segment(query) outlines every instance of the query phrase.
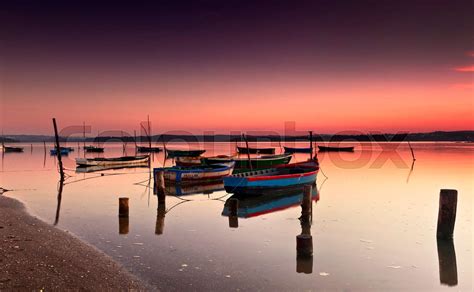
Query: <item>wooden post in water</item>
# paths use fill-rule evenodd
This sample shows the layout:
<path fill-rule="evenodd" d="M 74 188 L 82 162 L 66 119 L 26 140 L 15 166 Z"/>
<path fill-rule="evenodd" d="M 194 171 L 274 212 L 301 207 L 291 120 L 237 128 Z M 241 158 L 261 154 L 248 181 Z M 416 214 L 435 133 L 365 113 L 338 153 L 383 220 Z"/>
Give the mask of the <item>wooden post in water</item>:
<path fill-rule="evenodd" d="M 311 232 L 312 201 L 312 185 L 305 185 L 303 191 L 303 198 L 301 206 L 302 210 L 300 219 L 302 231 L 300 235 L 296 236 L 297 260 L 297 273 L 306 273 L 308 274 L 312 273 L 313 259 L 313 244 Z"/>
<path fill-rule="evenodd" d="M 61 180 L 64 180 L 64 173 L 62 161 L 60 148 L 59 139 L 57 128 L 57 126 L 55 118 L 53 118 L 53 124 L 55 135 L 55 143 L 59 167 L 60 172 L 60 176 Z"/>
<path fill-rule="evenodd" d="M 86 140 L 85 135 L 85 122 L 83 122 L 83 149 L 85 153 Z"/>
<path fill-rule="evenodd" d="M 238 216 L 239 200 L 235 198 L 231 198 L 228 200 L 229 216 L 229 227 L 232 228 L 238 228 Z"/>
<path fill-rule="evenodd" d="M 457 200 L 457 190 L 445 189 L 440 189 L 439 206 L 438 218 L 437 231 L 437 239 L 452 239 L 454 230 L 456 216 Z"/>
<path fill-rule="evenodd" d="M 45 156 L 47 151 L 46 147 L 46 143 L 44 140 L 43 144 L 44 142 L 44 150 Z"/>
<path fill-rule="evenodd" d="M 119 217 L 129 217 L 129 198 L 124 197 L 120 197 L 119 200 Z"/>
<path fill-rule="evenodd" d="M 248 161 L 251 172 L 253 169 L 253 168 L 250 157 L 250 152 L 247 138 L 246 138 L 245 134 L 242 134 L 242 136 L 246 144 L 247 154 Z"/>
<path fill-rule="evenodd" d="M 166 194 L 165 186 L 164 171 L 159 171 L 156 176 L 157 182 L 156 180 L 157 187 L 157 191 L 158 199 L 159 203 L 163 203 L 165 202 Z"/>
<path fill-rule="evenodd" d="M 155 227 L 155 233 L 156 235 L 160 235 L 163 234 L 164 230 L 165 217 L 166 211 L 166 205 L 165 201 L 159 201 L 158 204 L 157 213 L 157 217 Z"/>
<path fill-rule="evenodd" d="M 310 143 L 310 161 L 313 157 L 312 158 L 313 151 L 313 131 L 309 131 Z"/>
<path fill-rule="evenodd" d="M 454 244 L 452 239 L 437 239 L 437 246 L 439 265 L 439 271 L 440 283 L 444 285 L 452 286 L 456 286 L 458 284 L 457 265 Z"/>

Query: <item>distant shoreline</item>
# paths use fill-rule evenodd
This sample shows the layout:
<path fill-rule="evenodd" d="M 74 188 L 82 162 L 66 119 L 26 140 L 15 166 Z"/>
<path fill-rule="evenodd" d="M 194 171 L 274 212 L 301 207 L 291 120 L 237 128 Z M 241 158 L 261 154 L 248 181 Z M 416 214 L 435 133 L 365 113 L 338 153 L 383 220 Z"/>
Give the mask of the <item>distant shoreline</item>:
<path fill-rule="evenodd" d="M 474 130 L 466 130 L 464 131 L 439 131 L 423 133 L 405 133 L 393 134 L 391 133 L 381 134 L 313 134 L 314 141 L 337 142 L 345 141 L 372 142 L 397 142 L 404 141 L 447 142 L 474 142 Z M 163 141 L 170 142 L 243 142 L 241 135 L 181 135 L 165 134 L 163 135 L 154 135 L 150 138 L 154 143 Z M 60 140 L 64 142 L 98 142 L 102 143 L 113 142 L 129 142 L 133 143 L 136 139 L 132 136 L 120 136 L 102 135 L 98 137 L 86 137 L 86 139 L 77 136 L 65 137 L 60 136 Z M 10 143 L 25 142 L 54 142 L 54 136 L 42 135 L 6 135 L 0 138 L 0 142 Z M 278 141 L 284 142 L 287 141 L 309 141 L 308 135 L 290 136 L 266 135 L 257 135 L 253 136 L 249 135 L 247 140 L 251 142 Z M 145 136 L 136 137 L 137 143 L 148 143 L 149 138 Z"/>

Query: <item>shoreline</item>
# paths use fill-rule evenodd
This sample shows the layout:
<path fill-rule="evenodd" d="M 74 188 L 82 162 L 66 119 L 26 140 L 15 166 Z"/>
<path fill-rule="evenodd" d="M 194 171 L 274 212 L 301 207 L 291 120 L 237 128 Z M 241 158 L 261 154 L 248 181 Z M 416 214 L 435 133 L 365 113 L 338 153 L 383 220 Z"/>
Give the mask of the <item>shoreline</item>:
<path fill-rule="evenodd" d="M 84 290 L 110 289 L 119 290 L 151 290 L 149 286 L 104 253 L 74 236 L 64 231 L 49 225 L 40 219 L 29 214 L 24 204 L 16 199 L 0 195 L 0 267 L 0 290 L 9 289 L 42 290 L 61 290 L 65 289 Z"/>

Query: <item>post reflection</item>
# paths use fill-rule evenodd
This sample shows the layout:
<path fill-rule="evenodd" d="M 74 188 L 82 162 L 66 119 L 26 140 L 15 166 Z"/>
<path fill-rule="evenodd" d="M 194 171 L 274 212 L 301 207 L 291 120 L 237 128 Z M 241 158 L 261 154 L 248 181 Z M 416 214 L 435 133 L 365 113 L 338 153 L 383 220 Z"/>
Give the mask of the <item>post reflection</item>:
<path fill-rule="evenodd" d="M 296 269 L 297 273 L 311 274 L 313 269 L 313 239 L 311 234 L 312 216 L 312 202 L 319 200 L 319 194 L 316 185 L 295 188 L 285 189 L 276 189 L 255 195 L 240 193 L 232 195 L 225 203 L 222 215 L 229 217 L 229 228 L 238 228 L 238 218 L 250 218 L 279 211 L 293 207 L 301 206 L 301 214 L 300 219 L 301 233 L 296 237 L 297 243 L 297 248 Z"/>
<path fill-rule="evenodd" d="M 440 283 L 443 285 L 452 286 L 456 286 L 458 283 L 457 266 L 455 250 L 454 244 L 452 239 L 437 239 L 437 247 L 438 253 L 439 267 Z"/>

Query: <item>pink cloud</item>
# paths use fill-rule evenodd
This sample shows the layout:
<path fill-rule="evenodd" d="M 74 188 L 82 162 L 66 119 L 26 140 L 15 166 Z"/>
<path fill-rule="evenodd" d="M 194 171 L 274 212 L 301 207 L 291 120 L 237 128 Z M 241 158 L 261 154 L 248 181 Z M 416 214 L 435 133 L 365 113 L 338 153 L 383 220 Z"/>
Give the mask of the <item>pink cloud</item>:
<path fill-rule="evenodd" d="M 454 68 L 455 71 L 462 72 L 474 72 L 474 65 L 470 65 L 468 66 L 458 67 Z"/>

